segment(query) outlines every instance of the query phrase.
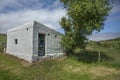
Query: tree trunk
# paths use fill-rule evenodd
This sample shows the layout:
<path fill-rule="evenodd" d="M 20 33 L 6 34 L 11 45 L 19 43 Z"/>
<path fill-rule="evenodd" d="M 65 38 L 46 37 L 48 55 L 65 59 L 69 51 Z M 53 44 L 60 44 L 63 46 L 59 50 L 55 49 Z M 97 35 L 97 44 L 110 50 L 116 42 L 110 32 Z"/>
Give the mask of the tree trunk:
<path fill-rule="evenodd" d="M 98 61 L 99 63 L 101 59 L 100 50 L 98 52 Z"/>

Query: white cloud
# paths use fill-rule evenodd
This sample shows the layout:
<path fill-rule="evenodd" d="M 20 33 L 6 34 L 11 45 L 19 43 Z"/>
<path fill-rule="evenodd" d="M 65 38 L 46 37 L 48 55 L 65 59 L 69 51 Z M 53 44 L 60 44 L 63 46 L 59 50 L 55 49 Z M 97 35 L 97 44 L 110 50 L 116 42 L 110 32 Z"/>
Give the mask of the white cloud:
<path fill-rule="evenodd" d="M 113 14 L 120 13 L 120 4 L 115 4 L 114 2 L 111 12 L 111 16 Z"/>
<path fill-rule="evenodd" d="M 43 24 L 47 25 L 47 26 L 57 30 L 60 28 L 59 23 L 59 19 L 60 21 L 61 17 L 65 15 L 65 10 L 63 10 L 59 0 L 53 0 L 53 1 L 51 0 L 47 2 L 46 1 L 48 0 L 42 1 L 44 0 L 0 0 L 0 33 L 6 33 L 7 30 L 16 26 L 30 21 L 35 20 L 42 23 Z M 4 11 L 6 12 L 8 13 L 4 13 Z M 8 9 L 6 8 L 7 6 L 8 8 Z M 13 11 L 11 10 L 12 8 L 13 10 Z"/>
<path fill-rule="evenodd" d="M 112 22 L 115 21 L 113 22 L 120 20 L 120 1 L 118 0 L 114 0 L 113 6 L 109 15 L 107 19 L 107 22 Z"/>
<path fill-rule="evenodd" d="M 8 12 L 12 10 L 14 11 L 15 10 L 32 9 L 39 9 L 43 8 L 50 9 L 57 8 L 61 8 L 62 7 L 60 1 L 61 0 L 0 0 L 0 12 L 4 12 L 2 11 Z"/>
<path fill-rule="evenodd" d="M 51 4 L 53 5 L 48 6 L 48 8 L 54 8 L 59 7 L 60 8 L 64 6 L 61 6 L 60 1 L 61 0 L 53 0 L 55 1 Z"/>
<path fill-rule="evenodd" d="M 65 15 L 65 10 L 64 10 L 60 8 L 51 10 L 46 9 L 34 10 L 24 10 L 16 12 L 6 13 L 7 14 L 3 13 L 5 14 L 1 13 L 0 16 L 0 33 L 6 33 L 7 30 L 18 25 L 34 20 L 35 20 L 42 23 L 43 24 L 47 25 L 47 26 L 57 30 L 60 29 L 59 22 L 59 21 L 61 18 L 61 17 Z"/>
<path fill-rule="evenodd" d="M 108 16 L 108 17 L 106 21 L 108 22 L 112 22 L 113 23 L 117 21 L 120 21 L 120 15 L 117 15 L 113 16 Z"/>
<path fill-rule="evenodd" d="M 12 4 L 17 5 L 18 5 L 17 0 L 0 0 L 0 11 L 2 11 L 5 7 L 9 5 L 14 5 Z"/>

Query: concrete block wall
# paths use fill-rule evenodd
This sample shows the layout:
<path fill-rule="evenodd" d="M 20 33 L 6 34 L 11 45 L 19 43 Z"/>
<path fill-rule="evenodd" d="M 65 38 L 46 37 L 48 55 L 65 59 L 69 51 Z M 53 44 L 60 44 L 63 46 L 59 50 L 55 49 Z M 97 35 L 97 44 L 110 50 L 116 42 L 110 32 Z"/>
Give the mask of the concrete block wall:
<path fill-rule="evenodd" d="M 57 58 L 63 55 L 63 50 L 59 42 L 60 42 L 62 34 L 61 34 L 58 32 L 45 26 L 45 25 L 39 23 L 35 21 L 34 21 L 27 23 L 18 27 L 8 30 L 7 35 L 7 53 L 18 57 L 20 58 L 28 61 L 31 62 L 38 61 L 36 60 L 43 59 L 49 57 Z M 38 34 L 40 33 L 45 34 L 45 56 L 38 56 Z M 15 39 L 17 39 L 18 44 L 15 44 Z"/>
<path fill-rule="evenodd" d="M 45 26 L 46 25 L 43 25 L 37 22 L 34 22 L 33 33 L 33 56 L 36 58 L 44 58 L 48 57 L 48 54 L 54 54 L 58 53 L 56 54 L 63 53 L 63 50 L 60 44 L 60 39 L 61 41 L 62 34 L 61 34 L 58 32 Z M 43 57 L 37 55 L 38 53 L 38 34 L 40 33 L 45 34 L 45 56 L 41 56 Z"/>
<path fill-rule="evenodd" d="M 18 57 L 22 59 L 24 59 L 30 62 L 32 61 L 32 57 L 33 49 L 32 51 L 33 42 L 32 38 L 33 34 L 33 27 L 31 26 L 33 26 L 31 22 L 26 24 L 25 24 L 18 27 L 12 29 L 7 32 L 7 52 L 6 50 L 7 53 Z M 15 39 L 17 39 L 17 44 L 15 43 Z"/>

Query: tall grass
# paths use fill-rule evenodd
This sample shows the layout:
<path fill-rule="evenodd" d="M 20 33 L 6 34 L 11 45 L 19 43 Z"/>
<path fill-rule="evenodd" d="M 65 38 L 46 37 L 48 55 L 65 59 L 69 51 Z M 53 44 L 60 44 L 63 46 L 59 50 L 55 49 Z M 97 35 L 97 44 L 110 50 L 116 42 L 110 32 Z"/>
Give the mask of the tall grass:
<path fill-rule="evenodd" d="M 86 50 L 87 50 L 84 54 L 80 54 L 79 57 L 79 59 L 73 56 L 70 57 L 65 59 L 51 60 L 47 60 L 31 66 L 24 63 L 26 63 L 24 61 L 11 56 L 5 54 L 0 52 L 0 80 L 120 80 L 120 48 L 119 42 L 120 44 L 120 39 L 117 40 L 107 41 L 97 43 L 95 42 L 91 42 L 87 45 Z M 101 59 L 99 63 L 97 62 L 98 58 L 98 53 L 99 49 L 101 53 Z"/>
<path fill-rule="evenodd" d="M 96 51 L 96 55 L 99 50 L 103 53 L 106 54 L 104 55 L 110 59 L 103 59 L 100 64 L 103 65 L 105 65 L 109 67 L 113 67 L 119 69 L 120 69 L 120 39 L 115 39 L 117 40 L 113 40 L 98 42 L 90 42 L 87 47 L 88 48 L 90 48 L 90 50 L 95 51 Z"/>

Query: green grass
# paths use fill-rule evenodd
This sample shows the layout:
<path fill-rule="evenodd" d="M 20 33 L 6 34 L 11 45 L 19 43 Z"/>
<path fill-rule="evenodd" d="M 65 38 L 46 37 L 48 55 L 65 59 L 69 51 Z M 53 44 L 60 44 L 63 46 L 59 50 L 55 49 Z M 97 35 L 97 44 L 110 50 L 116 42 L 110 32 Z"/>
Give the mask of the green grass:
<path fill-rule="evenodd" d="M 54 60 L 46 60 L 41 62 L 34 65 L 28 65 L 30 64 L 24 61 L 9 55 L 5 54 L 4 55 L 1 51 L 0 54 L 0 80 L 120 80 L 120 47 L 119 42 L 120 44 L 120 39 L 116 39 L 118 40 L 105 41 L 97 43 L 95 42 L 89 42 L 86 48 L 87 51 L 79 56 L 79 59 L 73 56 L 72 56 L 69 58 Z M 98 51 L 99 49 L 101 53 L 101 61 L 97 63 Z M 6 41 L 4 37 L 4 40 L 2 42 Z"/>
<path fill-rule="evenodd" d="M 6 80 L 6 76 L 8 80 L 12 79 L 14 76 L 14 79 L 12 80 L 81 80 L 79 79 L 84 80 L 88 80 L 90 78 L 90 74 L 88 73 L 78 73 L 69 71 L 69 70 L 70 69 L 66 70 L 68 65 L 76 66 L 80 66 L 81 63 L 77 63 L 76 61 L 72 59 L 56 60 L 50 60 L 42 62 L 38 64 L 32 66 L 28 66 L 26 67 L 21 64 L 21 61 L 16 59 L 16 58 L 9 56 L 3 55 L 5 54 L 0 54 L 0 67 L 4 69 L 0 69 L 4 71 L 0 71 L 1 73 L 0 79 L 1 78 L 3 79 L 1 80 Z M 3 73 L 5 74 L 2 74 Z"/>
<path fill-rule="evenodd" d="M 107 59 L 102 59 L 100 64 L 105 65 L 110 67 L 119 68 L 120 70 L 120 39 L 114 39 L 116 40 L 112 40 L 99 42 L 95 43 L 97 42 L 90 42 L 87 47 L 88 49 L 93 51 L 96 52 L 97 55 L 98 51 L 101 51 L 101 54 L 107 57 L 109 59 L 105 60 Z"/>
<path fill-rule="evenodd" d="M 20 60 L 8 55 L 2 54 L 0 54 L 0 80 L 100 80 L 104 78 L 109 80 L 113 80 L 114 77 L 115 79 L 114 80 L 119 80 L 120 78 L 120 73 L 119 75 L 120 70 L 119 69 L 117 70 L 114 68 L 109 68 L 105 66 L 98 64 L 94 64 L 96 63 L 89 64 L 79 61 L 77 61 L 75 57 L 71 57 L 68 59 L 52 60 L 47 60 L 39 63 L 35 65 L 27 66 L 25 66 L 21 63 L 24 62 Z M 99 75 L 95 75 L 98 73 L 99 73 Z M 103 71 L 105 72 L 102 72 Z"/>
<path fill-rule="evenodd" d="M 0 34 L 0 44 L 2 43 L 6 44 L 7 40 L 7 38 L 6 34 Z M 3 48 L 7 47 L 5 46 L 7 45 L 0 45 L 0 50 L 0 51 L 4 49 Z"/>
<path fill-rule="evenodd" d="M 7 38 L 6 34 L 0 34 L 0 43 L 6 43 L 7 39 Z"/>

